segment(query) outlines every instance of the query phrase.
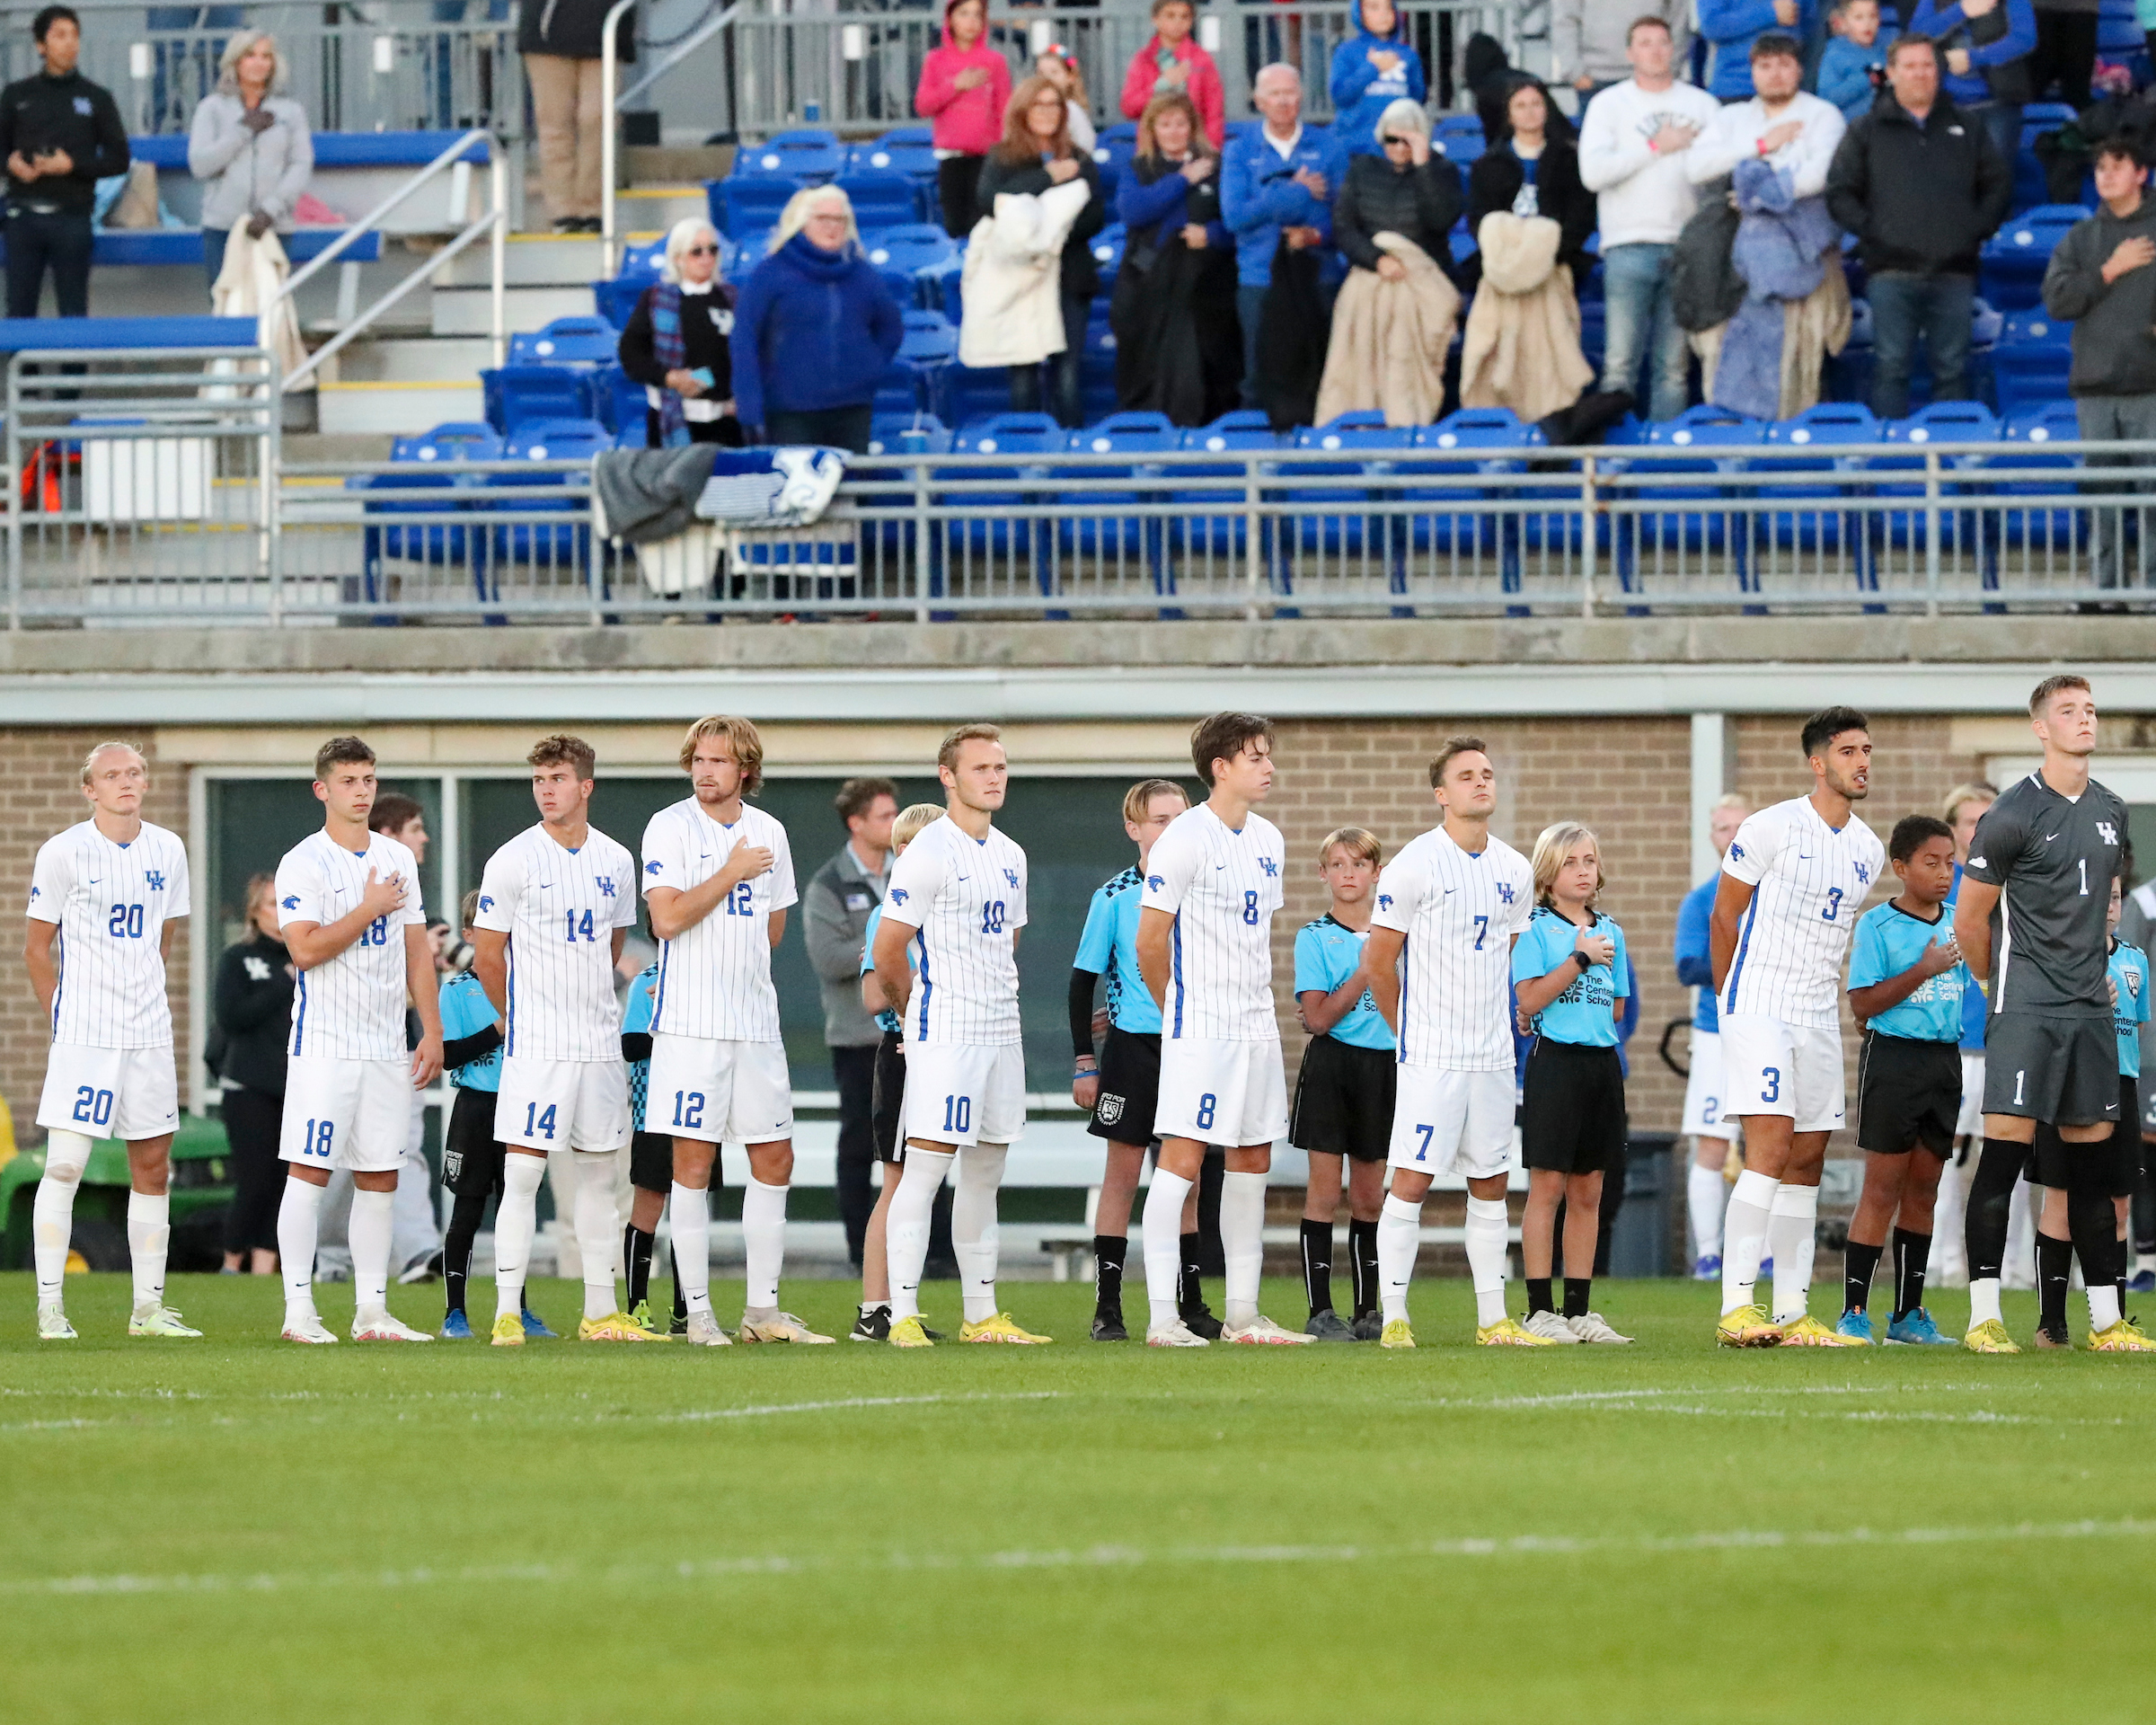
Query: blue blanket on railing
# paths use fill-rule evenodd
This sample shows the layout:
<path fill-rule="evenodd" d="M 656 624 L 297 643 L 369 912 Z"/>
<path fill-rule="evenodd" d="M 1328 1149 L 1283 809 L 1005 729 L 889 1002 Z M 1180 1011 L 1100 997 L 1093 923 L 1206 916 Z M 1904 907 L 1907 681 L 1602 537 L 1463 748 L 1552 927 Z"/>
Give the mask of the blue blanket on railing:
<path fill-rule="evenodd" d="M 609 533 L 640 545 L 669 538 L 701 522 L 738 528 L 782 528 L 810 525 L 823 515 L 845 473 L 845 452 L 818 446 L 736 450 L 705 444 L 668 449 L 606 451 L 597 456 L 594 482 Z"/>
<path fill-rule="evenodd" d="M 1732 178 L 1741 219 L 1733 247 L 1732 264 L 1747 287 L 1746 298 L 1724 330 L 1710 402 L 1754 418 L 1772 420 L 1780 415 L 1784 302 L 1805 299 L 1824 279 L 1824 255 L 1839 243 L 1839 232 L 1821 197 L 1795 198 L 1790 172 L 1757 160 L 1738 163 Z"/>

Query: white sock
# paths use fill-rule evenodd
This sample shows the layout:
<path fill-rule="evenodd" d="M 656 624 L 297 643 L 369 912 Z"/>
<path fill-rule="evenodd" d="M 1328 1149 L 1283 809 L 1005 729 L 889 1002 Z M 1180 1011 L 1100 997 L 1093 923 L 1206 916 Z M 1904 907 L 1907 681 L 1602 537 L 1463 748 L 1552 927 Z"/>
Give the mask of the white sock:
<path fill-rule="evenodd" d="M 32 1207 L 33 1257 L 36 1269 L 37 1298 L 40 1306 L 62 1301 L 66 1259 L 70 1251 L 73 1206 L 93 1143 L 86 1135 L 54 1130 L 47 1138 L 45 1171 L 36 1189 Z"/>
<path fill-rule="evenodd" d="M 619 1216 L 614 1190 L 619 1153 L 577 1150 L 573 1153 L 578 1181 L 573 1219 L 579 1252 L 584 1288 L 584 1318 L 596 1320 L 611 1315 L 619 1309 L 614 1260 L 619 1248 Z"/>
<path fill-rule="evenodd" d="M 1687 1190 L 1688 1209 L 1694 1260 L 1722 1254 L 1723 1213 L 1729 1188 L 1719 1168 L 1703 1167 L 1695 1162 L 1690 1169 Z"/>
<path fill-rule="evenodd" d="M 1179 1315 L 1178 1296 L 1180 1275 L 1181 1210 L 1194 1181 L 1156 1166 L 1143 1212 L 1142 1235 L 1151 1326 L 1158 1327 L 1177 1322 Z"/>
<path fill-rule="evenodd" d="M 959 1149 L 952 1209 L 953 1252 L 959 1267 L 965 1320 L 975 1324 L 996 1315 L 995 1286 L 999 1259 L 998 1195 L 1006 1160 L 1008 1146 L 982 1144 Z"/>
<path fill-rule="evenodd" d="M 319 1233 L 319 1216 L 325 1189 L 298 1178 L 287 1176 L 282 1196 L 277 1228 L 281 1270 L 287 1314 L 313 1313 L 312 1278 Z"/>
<path fill-rule="evenodd" d="M 751 1177 L 743 1195 L 742 1216 L 746 1253 L 746 1308 L 760 1320 L 775 1315 L 782 1266 L 789 1186 L 766 1184 Z"/>
<path fill-rule="evenodd" d="M 1818 1188 L 1780 1184 L 1773 1198 L 1767 1230 L 1767 1245 L 1773 1261 L 1773 1319 L 1776 1323 L 1790 1322 L 1805 1315 L 1815 1257 Z"/>
<path fill-rule="evenodd" d="M 1504 1199 L 1484 1199 L 1471 1196 L 1466 1199 L 1465 1249 L 1476 1296 L 1479 1326 L 1487 1327 L 1501 1321 L 1506 1316 L 1504 1290 L 1508 1233 L 1507 1208 Z"/>
<path fill-rule="evenodd" d="M 1752 1303 L 1779 1181 L 1747 1168 L 1740 1176 L 1728 1198 L 1725 1216 L 1722 1313 L 1727 1314 Z"/>
<path fill-rule="evenodd" d="M 354 1188 L 347 1237 L 352 1256 L 356 1314 L 374 1315 L 385 1312 L 393 1221 L 394 1193 Z"/>
<path fill-rule="evenodd" d="M 546 1173 L 546 1159 L 513 1151 L 505 1154 L 504 1189 L 498 1204 L 495 1237 L 497 1317 L 521 1314 L 533 1242 L 536 1230 L 535 1199 Z"/>
<path fill-rule="evenodd" d="M 1377 1249 L 1383 1316 L 1387 1322 L 1407 1320 L 1409 1289 L 1418 1254 L 1421 1204 L 1388 1194 L 1377 1225 Z"/>
<path fill-rule="evenodd" d="M 2090 1330 L 2092 1333 L 2103 1331 L 2117 1322 L 2121 1316 L 2116 1287 L 2111 1282 L 2087 1287 Z"/>
<path fill-rule="evenodd" d="M 1223 1245 L 1225 1323 L 1239 1330 L 1249 1326 L 1258 1316 L 1262 1257 L 1262 1229 L 1268 1175 L 1262 1173 L 1230 1172 L 1224 1175 L 1220 1211 L 1220 1233 Z"/>
<path fill-rule="evenodd" d="M 132 1273 L 134 1304 L 137 1309 L 163 1305 L 170 1234 L 170 1195 L 154 1195 L 130 1191 L 127 1219 Z"/>
<path fill-rule="evenodd" d="M 952 1154 L 927 1152 L 908 1143 L 886 1222 L 887 1254 L 894 1324 L 919 1314 L 919 1288 L 925 1264 L 935 1199 L 955 1158 Z"/>
<path fill-rule="evenodd" d="M 710 1219 L 708 1190 L 686 1187 L 676 1181 L 671 1185 L 668 1213 L 675 1262 L 685 1309 L 691 1314 L 710 1312 Z"/>
<path fill-rule="evenodd" d="M 2001 1281 L 1999 1278 L 1971 1278 L 1968 1287 L 1970 1313 L 1969 1328 L 1973 1330 L 1984 1322 L 2001 1321 Z"/>

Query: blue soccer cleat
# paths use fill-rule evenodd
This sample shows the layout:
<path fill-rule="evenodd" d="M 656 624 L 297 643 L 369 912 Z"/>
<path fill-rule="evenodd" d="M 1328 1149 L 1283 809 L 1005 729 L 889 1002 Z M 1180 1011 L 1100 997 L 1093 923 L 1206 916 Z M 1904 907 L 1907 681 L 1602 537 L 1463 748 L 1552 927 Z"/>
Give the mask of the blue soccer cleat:
<path fill-rule="evenodd" d="M 559 1339 L 558 1334 L 548 1327 L 540 1316 L 526 1307 L 521 1314 L 525 1336 L 530 1339 Z"/>
<path fill-rule="evenodd" d="M 2156 1269 L 2143 1269 L 2126 1282 L 2127 1292 L 2138 1294 L 2156 1293 Z"/>
<path fill-rule="evenodd" d="M 1874 1344 L 1875 1337 L 1872 1322 L 1868 1314 L 1860 1310 L 1850 1310 L 1843 1313 L 1834 1328 L 1834 1334 L 1850 1345 L 1870 1346 Z"/>
<path fill-rule="evenodd" d="M 1940 1334 L 1927 1309 L 1920 1307 L 1890 1323 L 1886 1335 L 1887 1342 L 1895 1344 L 1951 1347 L 1958 1346 L 1955 1340 Z"/>
<path fill-rule="evenodd" d="M 470 1325 L 467 1314 L 463 1309 L 449 1312 L 440 1332 L 442 1339 L 452 1340 L 465 1340 L 473 1339 L 474 1333 Z"/>
<path fill-rule="evenodd" d="M 1720 1254 L 1703 1254 L 1697 1259 L 1692 1271 L 1692 1279 L 1698 1281 L 1716 1281 L 1720 1278 L 1722 1271 L 1722 1259 Z"/>

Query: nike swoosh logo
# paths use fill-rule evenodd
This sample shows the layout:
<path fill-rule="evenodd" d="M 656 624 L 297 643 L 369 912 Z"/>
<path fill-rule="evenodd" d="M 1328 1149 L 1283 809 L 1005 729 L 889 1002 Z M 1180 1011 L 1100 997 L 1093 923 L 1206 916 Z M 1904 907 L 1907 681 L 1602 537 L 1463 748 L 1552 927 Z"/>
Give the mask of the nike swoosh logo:
<path fill-rule="evenodd" d="M 2060 835 L 2055 834 L 2045 835 L 2046 842 L 2054 842 Z"/>
<path fill-rule="evenodd" d="M 90 878 L 85 884 L 100 884 L 102 881 L 102 878 Z"/>
<path fill-rule="evenodd" d="M 542 882 L 538 884 L 540 889 L 543 890 L 552 889 L 553 883 Z"/>

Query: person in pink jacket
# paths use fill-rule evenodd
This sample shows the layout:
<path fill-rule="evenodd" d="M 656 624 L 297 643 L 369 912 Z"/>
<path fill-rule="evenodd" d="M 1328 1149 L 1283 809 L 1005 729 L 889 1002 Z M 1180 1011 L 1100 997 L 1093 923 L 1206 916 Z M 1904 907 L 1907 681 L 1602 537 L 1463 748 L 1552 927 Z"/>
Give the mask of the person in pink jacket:
<path fill-rule="evenodd" d="M 932 120 L 932 140 L 939 161 L 939 192 L 945 227 L 954 238 L 968 235 L 977 218 L 975 191 L 985 155 L 1001 138 L 1012 88 L 1011 70 L 1003 55 L 987 44 L 985 0 L 946 0 L 941 46 L 926 55 L 915 99 L 916 111 Z"/>
<path fill-rule="evenodd" d="M 1126 119 L 1139 119 L 1155 93 L 1180 89 L 1190 96 L 1201 117 L 1205 132 L 1216 152 L 1224 146 L 1224 90 L 1217 66 L 1208 53 L 1192 37 L 1196 14 L 1190 0 L 1153 0 L 1151 15 L 1157 33 L 1133 58 L 1126 78 L 1119 104 Z"/>

